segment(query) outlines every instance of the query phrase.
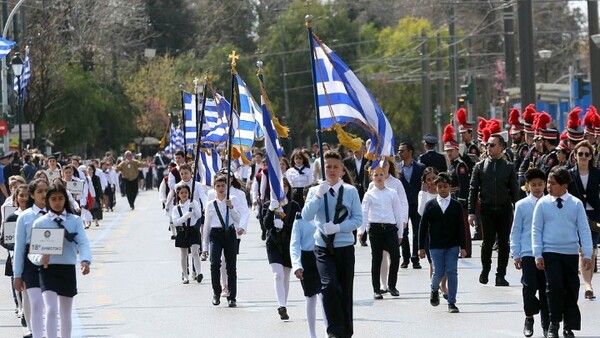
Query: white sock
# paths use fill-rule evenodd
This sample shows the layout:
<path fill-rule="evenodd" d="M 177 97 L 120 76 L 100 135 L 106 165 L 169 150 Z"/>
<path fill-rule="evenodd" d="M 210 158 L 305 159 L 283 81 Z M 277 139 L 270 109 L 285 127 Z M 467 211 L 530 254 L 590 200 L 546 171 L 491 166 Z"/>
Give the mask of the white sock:
<path fill-rule="evenodd" d="M 186 248 L 179 248 L 180 250 L 180 261 L 183 277 L 186 279 L 188 279 L 187 263 L 188 257 L 188 249 Z"/>
<path fill-rule="evenodd" d="M 306 297 L 306 312 L 307 322 L 309 330 L 309 334 L 311 338 L 317 338 L 316 329 L 316 311 L 317 299 L 317 295 L 314 295 L 310 297 Z"/>
<path fill-rule="evenodd" d="M 42 296 L 44 301 L 45 309 L 46 338 L 57 338 L 58 312 L 58 296 L 56 292 L 52 291 L 43 291 Z"/>
<path fill-rule="evenodd" d="M 40 288 L 30 288 L 26 290 L 28 295 L 30 310 L 31 325 L 32 333 L 34 338 L 42 338 L 43 336 L 44 325 L 43 321 L 44 311 L 44 302 Z"/>
<path fill-rule="evenodd" d="M 286 299 L 287 301 L 286 295 L 285 278 L 284 276 L 285 274 L 283 265 L 275 263 L 270 264 L 273 273 L 274 279 L 274 283 L 277 299 L 280 306 L 286 306 Z M 289 282 L 289 274 L 288 276 L 288 284 Z"/>
<path fill-rule="evenodd" d="M 320 305 L 321 303 L 322 316 L 325 329 L 327 329 L 328 325 L 328 323 L 324 307 L 323 301 L 323 297 L 322 293 L 317 294 Z"/>
<path fill-rule="evenodd" d="M 23 316 L 24 314 L 27 325 L 27 327 L 30 331 L 32 327 L 31 324 L 31 306 L 30 306 L 28 293 L 25 291 L 26 292 L 21 292 L 22 296 Z"/>
<path fill-rule="evenodd" d="M 193 244 L 191 247 L 191 253 L 192 259 L 197 275 L 200 275 L 201 273 L 201 263 L 200 259 L 199 252 L 200 249 L 198 244 Z"/>
<path fill-rule="evenodd" d="M 72 328 L 72 319 L 71 317 L 72 313 L 73 297 L 58 296 L 59 302 L 61 325 L 61 338 L 71 338 Z"/>

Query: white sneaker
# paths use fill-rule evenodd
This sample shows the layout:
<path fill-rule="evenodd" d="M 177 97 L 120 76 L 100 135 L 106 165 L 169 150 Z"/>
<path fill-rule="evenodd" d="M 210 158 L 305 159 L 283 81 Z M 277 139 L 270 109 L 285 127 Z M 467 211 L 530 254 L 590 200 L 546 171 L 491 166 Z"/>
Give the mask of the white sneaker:
<path fill-rule="evenodd" d="M 189 280 L 187 276 L 184 276 L 183 279 L 182 283 L 185 284 L 189 284 Z"/>

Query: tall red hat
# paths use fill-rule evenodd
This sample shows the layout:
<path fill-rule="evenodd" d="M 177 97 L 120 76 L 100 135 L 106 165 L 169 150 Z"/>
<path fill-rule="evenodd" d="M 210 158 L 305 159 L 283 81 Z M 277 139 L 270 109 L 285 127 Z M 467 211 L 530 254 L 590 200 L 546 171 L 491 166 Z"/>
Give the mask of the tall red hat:
<path fill-rule="evenodd" d="M 598 114 L 596 108 L 593 106 L 589 106 L 584 117 L 583 122 L 585 127 L 584 129 L 584 133 L 587 134 L 596 134 L 594 127 L 594 120 Z"/>
<path fill-rule="evenodd" d="M 535 109 L 535 105 L 533 104 L 529 104 L 523 112 L 522 116 L 526 133 L 532 134 L 535 133 L 535 128 L 533 127 L 535 119 L 538 114 L 538 113 Z"/>
<path fill-rule="evenodd" d="M 551 122 L 552 118 L 548 113 L 542 112 L 539 116 L 537 124 L 536 135 L 544 139 L 557 139 L 559 135 L 557 129 L 548 128 L 548 124 Z"/>
<path fill-rule="evenodd" d="M 518 109 L 516 108 L 512 108 L 509 115 L 509 124 L 511 125 L 510 132 L 511 135 L 518 134 L 524 130 L 524 124 L 519 121 L 520 113 Z"/>
<path fill-rule="evenodd" d="M 488 120 L 487 125 L 484 131 L 484 142 L 487 142 L 489 138 L 492 134 L 499 134 L 501 131 L 501 121 L 497 119 L 490 119 L 492 120 Z"/>
<path fill-rule="evenodd" d="M 464 108 L 459 108 L 456 113 L 456 119 L 458 123 L 459 127 L 459 133 L 470 131 L 473 129 L 473 122 L 467 121 L 467 110 Z"/>
<path fill-rule="evenodd" d="M 580 141 L 584 139 L 584 131 L 581 126 L 581 122 L 579 114 L 582 112 L 582 108 L 576 107 L 568 114 L 567 129 L 566 127 L 567 132 L 567 136 L 570 141 L 576 142 Z"/>
<path fill-rule="evenodd" d="M 477 132 L 478 130 L 478 141 L 481 142 L 485 142 L 483 141 L 484 137 L 484 131 L 487 125 L 487 123 L 488 121 L 484 118 L 480 116 L 478 116 L 478 118 L 479 122 Z"/>
<path fill-rule="evenodd" d="M 444 146 L 444 151 L 455 149 L 459 150 L 459 145 L 458 141 L 455 140 L 455 128 L 451 125 L 453 124 L 449 124 L 444 128 L 444 132 L 442 138 L 442 139 Z"/>

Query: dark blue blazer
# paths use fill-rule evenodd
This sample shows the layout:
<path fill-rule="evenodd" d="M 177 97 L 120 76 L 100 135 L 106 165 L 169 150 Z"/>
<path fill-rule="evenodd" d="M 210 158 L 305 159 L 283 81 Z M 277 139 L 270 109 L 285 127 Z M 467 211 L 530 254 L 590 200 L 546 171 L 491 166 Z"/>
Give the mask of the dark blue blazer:
<path fill-rule="evenodd" d="M 419 156 L 419 162 L 423 164 L 427 167 L 431 166 L 435 168 L 440 172 L 445 172 L 448 170 L 446 157 L 442 154 L 439 153 L 434 150 L 430 150 Z"/>
<path fill-rule="evenodd" d="M 600 221 L 600 199 L 599 195 L 600 191 L 600 169 L 593 167 L 589 167 L 589 173 L 587 186 L 585 190 L 578 171 L 578 167 L 576 164 L 573 168 L 569 169 L 572 181 L 569 185 L 568 191 L 572 195 L 576 197 L 585 203 L 589 203 L 594 210 L 586 210 L 587 216 L 592 220 L 598 222 Z"/>
<path fill-rule="evenodd" d="M 409 204 L 418 204 L 418 194 L 421 189 L 421 178 L 426 166 L 423 164 L 413 160 L 413 169 L 410 181 L 409 181 L 404 177 L 401 165 L 398 165 L 398 170 L 399 178 L 403 185 L 407 198 Z"/>

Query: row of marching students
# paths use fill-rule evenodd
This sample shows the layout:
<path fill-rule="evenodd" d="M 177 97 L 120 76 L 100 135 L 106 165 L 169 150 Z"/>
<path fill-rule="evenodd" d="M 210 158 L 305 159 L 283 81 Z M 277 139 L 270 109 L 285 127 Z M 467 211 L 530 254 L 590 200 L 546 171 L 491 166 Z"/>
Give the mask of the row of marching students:
<path fill-rule="evenodd" d="M 165 176 L 159 188 L 161 201 L 170 220 L 171 237 L 181 252 L 182 282 L 188 285 L 190 266 L 194 272 L 193 278 L 199 283 L 203 280 L 200 253 L 203 259 L 209 257 L 213 292 L 212 305 L 219 305 L 221 296 L 227 297 L 228 307 L 236 307 L 237 283 L 237 255 L 239 251 L 241 236 L 245 234 L 249 217 L 249 210 L 242 185 L 233 175 L 227 176 L 228 170 L 222 171 L 212 178 L 212 188 L 208 188 L 193 179 L 194 170 L 186 161 L 185 154 L 179 150 L 175 155 L 175 163 L 169 166 L 169 174 Z M 192 257 L 192 265 L 188 265 L 188 255 Z M 227 183 L 231 184 L 227 200 Z"/>
<path fill-rule="evenodd" d="M 73 305 L 73 298 L 77 293 L 76 266 L 79 262 L 82 274 L 86 275 L 90 272 L 91 252 L 82 219 L 76 214 L 69 200 L 72 198 L 62 182 L 49 183 L 46 178 L 36 178 L 28 184 L 12 176 L 9 184 L 11 195 L 5 204 L 16 207 L 13 213 L 5 218 L 6 222 L 16 222 L 15 243 L 10 245 L 2 243 L 11 252 L 7 267 L 11 264 L 14 292 L 21 305 L 23 316 L 28 328 L 23 337 L 58 337 L 58 319 L 60 313 L 60 336 L 70 338 L 72 329 L 71 316 Z M 63 252 L 59 255 L 46 255 L 28 254 L 32 230 L 37 228 L 46 229 L 64 229 L 65 238 Z"/>

